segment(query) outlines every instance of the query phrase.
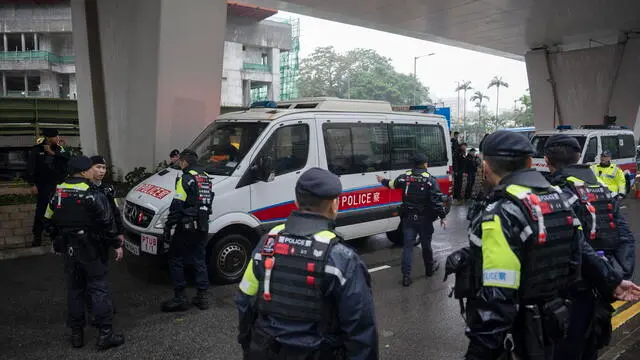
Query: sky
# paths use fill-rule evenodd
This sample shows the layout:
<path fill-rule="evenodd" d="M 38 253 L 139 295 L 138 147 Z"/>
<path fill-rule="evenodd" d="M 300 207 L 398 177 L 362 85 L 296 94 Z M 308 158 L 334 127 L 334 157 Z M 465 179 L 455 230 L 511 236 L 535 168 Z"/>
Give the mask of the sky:
<path fill-rule="evenodd" d="M 287 18 L 300 18 L 300 56 L 303 58 L 311 54 L 317 46 L 334 46 L 338 52 L 345 52 L 354 48 L 374 49 L 380 54 L 391 59 L 397 71 L 409 74 L 413 74 L 414 57 L 434 53 L 435 55 L 417 59 L 416 73 L 419 80 L 430 88 L 432 101 L 442 98 L 457 98 L 456 81 L 469 80 L 474 88 L 484 92 L 489 98 L 488 107 L 491 112 L 495 112 L 496 88 L 486 89 L 493 76 L 500 76 L 509 84 L 509 88 L 500 87 L 500 111 L 513 109 L 515 100 L 524 94 L 528 86 L 526 67 L 524 62 L 413 38 L 345 24 L 280 11 L 277 16 Z M 470 102 L 467 109 L 473 109 Z M 468 91 L 467 98 L 471 96 Z"/>

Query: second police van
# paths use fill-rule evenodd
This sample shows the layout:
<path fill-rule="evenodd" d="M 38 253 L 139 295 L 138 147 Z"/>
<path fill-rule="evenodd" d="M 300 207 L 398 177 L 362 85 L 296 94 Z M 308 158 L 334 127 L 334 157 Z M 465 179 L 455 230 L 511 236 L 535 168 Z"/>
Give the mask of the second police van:
<path fill-rule="evenodd" d="M 260 236 L 274 226 L 284 221 L 295 207 L 295 185 L 301 173 L 312 167 L 325 168 L 340 176 L 343 188 L 339 201 L 339 215 L 336 221 L 337 229 L 348 240 L 387 232 L 391 241 L 400 242 L 398 207 L 401 202 L 401 192 L 385 188 L 376 181 L 376 174 L 392 179 L 412 168 L 411 156 L 417 152 L 427 153 L 429 161 L 429 173 L 436 177 L 443 193 L 448 195 L 451 185 L 451 154 L 449 132 L 445 118 L 439 115 L 405 112 L 393 112 L 388 102 L 326 98 L 311 98 L 284 102 L 264 102 L 245 111 L 224 114 L 205 129 L 189 147 L 198 153 L 200 167 L 210 175 L 215 195 L 209 225 L 210 239 L 207 248 L 207 260 L 211 280 L 221 284 L 239 281 Z M 155 262 L 162 263 L 169 245 L 163 238 L 163 229 L 172 199 L 176 180 L 182 171 L 168 168 L 150 177 L 131 190 L 127 196 L 123 211 L 126 236 L 125 248 L 132 254 L 128 259 L 147 268 Z"/>
<path fill-rule="evenodd" d="M 591 125 L 585 125 L 577 129 L 573 129 L 571 125 L 560 125 L 556 130 L 542 131 L 538 131 L 531 140 L 532 144 L 535 149 L 536 153 L 533 160 L 533 166 L 538 170 L 547 174 L 549 170 L 544 159 L 544 146 L 548 138 L 553 135 L 559 133 L 563 133 L 576 138 L 583 150 L 578 164 L 590 164 L 599 163 L 601 153 L 605 150 L 611 151 L 612 155 L 612 162 L 616 164 L 624 172 L 627 179 L 627 194 L 629 189 L 634 183 L 637 170 L 635 146 L 636 142 L 633 131 L 619 126 Z"/>

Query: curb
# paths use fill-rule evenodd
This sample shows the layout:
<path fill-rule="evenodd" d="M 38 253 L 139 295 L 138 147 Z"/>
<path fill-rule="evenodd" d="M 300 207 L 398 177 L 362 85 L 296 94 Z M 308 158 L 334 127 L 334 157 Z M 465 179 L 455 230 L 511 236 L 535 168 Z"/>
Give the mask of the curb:
<path fill-rule="evenodd" d="M 45 245 L 43 246 L 26 248 L 14 249 L 9 249 L 0 251 L 0 261 L 5 260 L 15 259 L 17 258 L 35 256 L 44 255 L 52 253 L 51 245 Z"/>

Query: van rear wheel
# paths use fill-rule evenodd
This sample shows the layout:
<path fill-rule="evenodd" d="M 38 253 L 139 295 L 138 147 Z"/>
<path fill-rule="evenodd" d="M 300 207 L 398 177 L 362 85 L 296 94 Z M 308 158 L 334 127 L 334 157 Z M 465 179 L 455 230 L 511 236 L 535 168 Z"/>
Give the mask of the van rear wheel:
<path fill-rule="evenodd" d="M 229 284 L 239 282 L 248 263 L 254 246 L 248 238 L 240 234 L 229 234 L 217 240 L 213 245 L 209 253 L 209 263 L 208 265 L 209 277 L 215 284 Z"/>

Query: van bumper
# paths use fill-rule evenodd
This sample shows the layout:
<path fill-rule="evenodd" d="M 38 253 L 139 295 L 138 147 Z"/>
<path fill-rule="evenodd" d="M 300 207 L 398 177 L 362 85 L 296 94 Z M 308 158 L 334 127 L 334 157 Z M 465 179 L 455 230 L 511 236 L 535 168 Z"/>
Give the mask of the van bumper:
<path fill-rule="evenodd" d="M 135 277 L 151 283 L 167 283 L 170 281 L 168 269 L 167 253 L 168 245 L 161 235 L 153 234 L 147 234 L 157 238 L 156 254 L 148 252 L 151 250 L 147 247 L 144 252 L 141 245 L 141 234 L 127 230 L 125 230 L 125 241 L 124 245 L 125 251 L 125 260 L 129 273 Z"/>

